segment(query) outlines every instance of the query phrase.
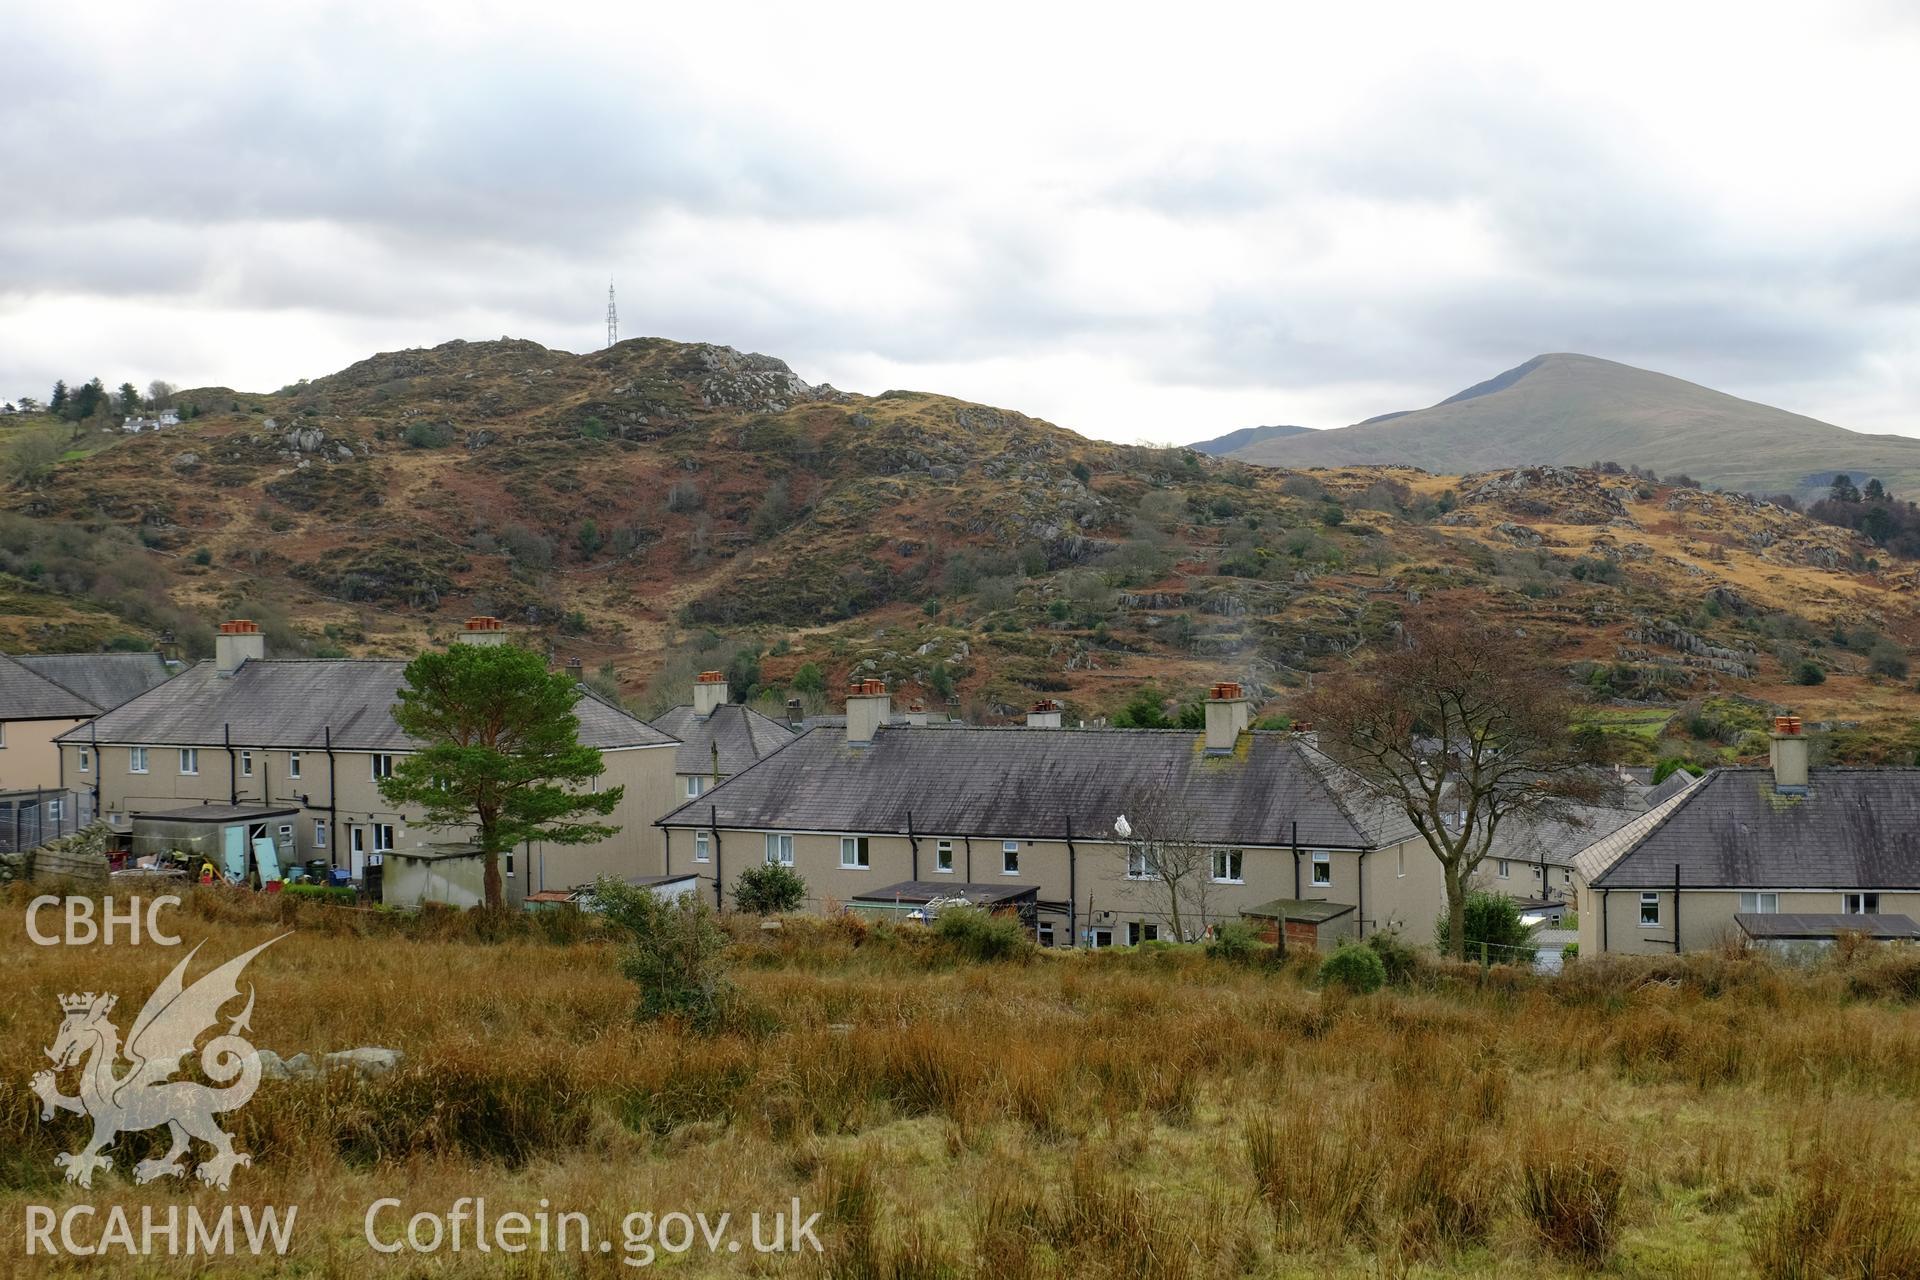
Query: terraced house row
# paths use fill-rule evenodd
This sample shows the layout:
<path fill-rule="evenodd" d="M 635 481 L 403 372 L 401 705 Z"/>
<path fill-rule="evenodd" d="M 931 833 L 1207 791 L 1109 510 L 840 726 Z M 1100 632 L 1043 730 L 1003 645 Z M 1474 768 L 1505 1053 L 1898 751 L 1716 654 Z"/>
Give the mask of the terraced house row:
<path fill-rule="evenodd" d="M 724 907 L 740 872 L 760 862 L 790 866 L 805 882 L 811 909 L 922 917 L 956 899 L 1018 912 L 1047 946 L 1104 946 L 1201 935 L 1224 920 L 1251 919 L 1274 939 L 1321 946 L 1387 929 L 1428 941 L 1445 900 L 1439 864 L 1406 817 L 1298 733 L 1252 730 L 1250 700 L 1237 684 L 1214 686 L 1201 731 L 1067 728 L 1056 705 L 1041 704 L 1022 726 L 983 727 L 895 712 L 885 685 L 867 680 L 848 692 L 844 714 L 790 726 L 733 703 L 723 677 L 709 671 L 696 682 L 694 700 L 649 724 L 585 690 L 577 708 L 582 742 L 601 750 L 606 770 L 591 786 L 625 788 L 612 837 L 589 846 L 517 848 L 503 866 L 510 901 L 562 898 L 604 875 L 695 892 Z M 152 654 L 0 659 L 0 760 L 35 768 L 35 805 L 104 816 L 139 855 L 186 848 L 243 869 L 263 841 L 279 865 L 315 863 L 402 906 L 433 900 L 468 906 L 482 898 L 481 861 L 459 831 L 434 830 L 383 800 L 378 783 L 415 744 L 392 719 L 405 664 L 397 660 L 271 659 L 254 623 L 222 625 L 213 658 L 172 676 Z M 1628 782 L 1617 804 L 1582 812 L 1574 825 L 1511 825 L 1476 879 L 1550 918 L 1577 907 L 1581 954 L 1687 950 L 1740 939 L 1770 946 L 1828 945 L 1843 933 L 1920 938 L 1920 769 L 1814 768 L 1797 720 L 1778 720 L 1770 765 Z M 459 642 L 506 643 L 497 619 L 470 619 Z"/>
<path fill-rule="evenodd" d="M 1405 816 L 1374 800 L 1355 779 L 1296 734 L 1250 730 L 1251 702 L 1238 685 L 1218 685 L 1206 702 L 1204 732 L 1066 728 L 1045 708 L 1025 727 L 898 723 L 885 686 L 869 680 L 848 693 L 845 723 L 816 726 L 659 820 L 666 838 L 662 874 L 695 877 L 717 903 L 743 867 L 762 861 L 790 866 L 806 881 L 813 907 L 913 914 L 934 899 L 961 899 L 1021 911 L 1043 944 L 1100 946 L 1174 937 L 1174 920 L 1189 938 L 1224 920 L 1250 916 L 1322 943 L 1393 927 L 1414 940 L 1429 937 L 1443 897 L 1438 865 Z"/>

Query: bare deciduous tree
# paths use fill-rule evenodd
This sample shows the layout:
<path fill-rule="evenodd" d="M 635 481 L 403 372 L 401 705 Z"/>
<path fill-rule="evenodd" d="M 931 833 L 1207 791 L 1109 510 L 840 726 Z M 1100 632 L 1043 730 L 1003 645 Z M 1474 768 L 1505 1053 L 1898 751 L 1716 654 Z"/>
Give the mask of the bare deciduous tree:
<path fill-rule="evenodd" d="M 1566 678 L 1537 645 L 1507 626 L 1479 620 L 1448 607 L 1430 605 L 1407 616 L 1401 636 L 1352 668 L 1321 683 L 1303 702 L 1302 713 L 1319 724 L 1322 747 L 1382 800 L 1402 810 L 1443 866 L 1452 951 L 1465 955 L 1464 910 L 1468 884 L 1505 822 L 1575 822 L 1577 805 L 1607 802 L 1616 785 L 1598 757 L 1598 745 L 1572 731 L 1573 698 Z"/>
<path fill-rule="evenodd" d="M 1140 791 L 1115 826 L 1127 848 L 1129 884 L 1148 891 L 1165 910 L 1176 940 L 1188 940 L 1187 922 L 1198 919 L 1196 934 L 1206 928 L 1213 882 L 1214 847 L 1194 837 L 1197 815 L 1182 794 L 1171 785 L 1161 784 Z"/>

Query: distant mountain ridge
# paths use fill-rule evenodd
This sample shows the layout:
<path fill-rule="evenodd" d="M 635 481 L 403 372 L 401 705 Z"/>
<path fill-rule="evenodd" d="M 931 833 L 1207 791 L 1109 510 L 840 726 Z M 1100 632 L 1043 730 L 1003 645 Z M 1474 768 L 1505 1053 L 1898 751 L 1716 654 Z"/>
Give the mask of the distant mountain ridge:
<path fill-rule="evenodd" d="M 1230 450 L 1227 456 L 1260 464 L 1290 467 L 1400 464 L 1451 474 L 1527 465 L 1584 465 L 1603 460 L 1650 468 L 1664 475 L 1682 473 L 1715 486 L 1752 492 L 1808 495 L 1824 488 L 1835 472 L 1878 477 L 1899 496 L 1920 492 L 1920 438 L 1860 433 L 1651 371 L 1576 353 L 1543 354 L 1423 409 L 1384 414 L 1349 427 L 1251 440 Z"/>
<path fill-rule="evenodd" d="M 1225 456 L 1265 441 L 1313 432 L 1313 428 L 1294 425 L 1271 425 L 1242 428 L 1211 439 L 1194 443 L 1188 446 L 1198 452 L 1214 456 Z"/>

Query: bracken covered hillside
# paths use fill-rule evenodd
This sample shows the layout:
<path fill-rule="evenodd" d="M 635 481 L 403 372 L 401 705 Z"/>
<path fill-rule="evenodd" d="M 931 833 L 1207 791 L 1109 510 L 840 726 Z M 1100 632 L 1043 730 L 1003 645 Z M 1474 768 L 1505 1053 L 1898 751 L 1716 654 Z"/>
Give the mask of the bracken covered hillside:
<path fill-rule="evenodd" d="M 1736 751 L 1773 704 L 1861 728 L 1834 741 L 1862 754 L 1912 754 L 1905 652 L 1917 639 L 1913 566 L 1883 567 L 1855 536 L 1760 501 L 1567 468 L 1526 468 L 1449 479 L 1399 467 L 1287 472 L 1175 450 L 1101 444 L 1020 414 L 915 391 L 860 396 L 802 382 L 780 361 L 716 346 L 641 339 L 579 356 L 509 339 L 382 355 L 267 396 L 204 388 L 179 397 L 200 416 L 62 465 L 41 485 L 11 492 L 0 567 L 111 603 L 140 635 L 170 624 L 190 649 L 211 619 L 243 609 L 268 620 L 277 648 L 404 653 L 476 613 L 497 613 L 608 681 L 658 702 L 699 665 L 727 665 L 777 698 L 873 673 L 932 703 L 954 698 L 974 715 L 1012 714 L 1039 696 L 1061 698 L 1077 716 L 1112 713 L 1148 681 L 1173 701 L 1222 676 L 1255 683 L 1283 710 L 1286 690 L 1387 634 L 1408 601 L 1435 595 L 1539 629 L 1594 692 L 1597 719 L 1646 751 Z"/>

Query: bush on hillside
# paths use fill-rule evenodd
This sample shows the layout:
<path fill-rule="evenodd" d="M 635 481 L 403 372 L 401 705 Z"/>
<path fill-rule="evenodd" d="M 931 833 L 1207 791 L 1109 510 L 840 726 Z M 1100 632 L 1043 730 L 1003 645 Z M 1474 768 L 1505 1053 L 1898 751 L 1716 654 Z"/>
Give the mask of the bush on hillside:
<path fill-rule="evenodd" d="M 733 888 L 736 909 L 750 914 L 769 915 L 791 912 L 799 909 L 806 897 L 806 883 L 792 868 L 779 864 L 763 863 L 749 867 L 740 874 Z"/>
<path fill-rule="evenodd" d="M 1471 890 L 1466 897 L 1464 928 L 1468 958 L 1477 958 L 1481 945 L 1486 944 L 1491 962 L 1511 964 L 1531 964 L 1538 952 L 1532 941 L 1533 929 L 1522 923 L 1519 908 L 1513 899 L 1502 894 Z M 1443 953 L 1450 952 L 1450 920 L 1443 913 L 1436 922 L 1435 945 Z"/>
<path fill-rule="evenodd" d="M 1343 941 L 1321 964 L 1319 974 L 1321 984 L 1330 987 L 1338 986 L 1358 994 L 1368 994 L 1377 991 L 1387 983 L 1387 973 L 1380 954 L 1369 947 Z"/>

